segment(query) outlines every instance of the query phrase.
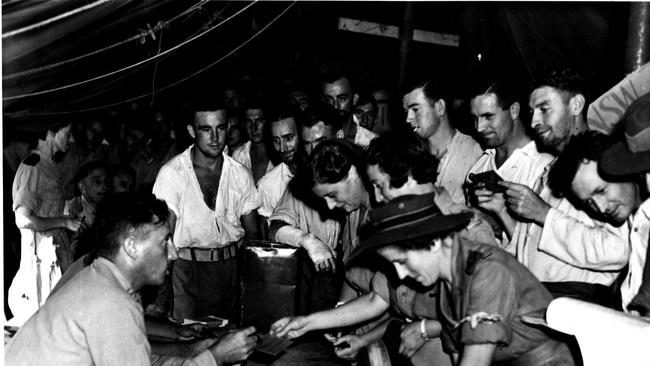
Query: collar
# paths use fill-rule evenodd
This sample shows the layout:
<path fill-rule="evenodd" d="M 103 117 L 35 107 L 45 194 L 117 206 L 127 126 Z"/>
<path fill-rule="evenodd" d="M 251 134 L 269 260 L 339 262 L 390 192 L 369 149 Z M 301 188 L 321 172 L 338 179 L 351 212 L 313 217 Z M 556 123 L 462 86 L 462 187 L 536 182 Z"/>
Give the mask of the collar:
<path fill-rule="evenodd" d="M 124 275 L 115 264 L 111 261 L 103 257 L 97 257 L 91 265 L 91 270 L 95 271 L 101 275 L 108 278 L 113 279 L 116 284 L 131 296 L 139 302 L 139 296 L 131 284 Z"/>
<path fill-rule="evenodd" d="M 640 206 L 637 211 L 632 217 L 635 222 L 640 218 L 641 218 L 647 221 L 650 221 L 650 198 L 644 201 Z"/>

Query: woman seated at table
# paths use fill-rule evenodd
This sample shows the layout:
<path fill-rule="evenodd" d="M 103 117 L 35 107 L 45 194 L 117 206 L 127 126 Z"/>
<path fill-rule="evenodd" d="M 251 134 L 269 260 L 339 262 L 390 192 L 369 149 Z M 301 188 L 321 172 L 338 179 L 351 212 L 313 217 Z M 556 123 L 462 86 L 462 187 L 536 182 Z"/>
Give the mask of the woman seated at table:
<path fill-rule="evenodd" d="M 492 364 L 525 365 L 575 365 L 567 345 L 549 336 L 540 328 L 524 323 L 523 316 L 542 318 L 552 297 L 527 269 L 506 252 L 493 245 L 472 241 L 456 234 L 470 222 L 471 214 L 465 213 L 444 215 L 432 200 L 415 195 L 396 198 L 385 206 L 369 211 L 367 223 L 364 227 L 361 244 L 352 255 L 351 260 L 375 252 L 391 263 L 401 281 L 409 277 L 428 289 L 437 287 L 437 311 L 439 323 L 423 323 L 422 336 L 430 337 L 440 334 L 445 352 L 451 354 L 456 365 L 488 365 Z M 293 336 L 302 330 L 305 322 L 280 320 L 272 326 L 272 332 L 279 336 Z"/>

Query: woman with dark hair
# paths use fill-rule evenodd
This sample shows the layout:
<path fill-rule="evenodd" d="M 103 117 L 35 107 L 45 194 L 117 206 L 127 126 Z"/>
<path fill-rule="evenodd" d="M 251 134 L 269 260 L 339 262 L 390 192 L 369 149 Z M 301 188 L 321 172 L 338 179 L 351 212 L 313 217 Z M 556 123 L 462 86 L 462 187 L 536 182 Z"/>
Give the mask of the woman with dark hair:
<path fill-rule="evenodd" d="M 280 319 L 272 328 L 282 335 L 298 336 L 308 331 L 346 326 L 351 324 L 361 324 L 379 316 L 390 309 L 400 317 L 402 326 L 395 334 L 397 340 L 392 357 L 398 352 L 409 358 L 413 365 L 433 364 L 448 365 L 450 359 L 443 354 L 439 341 L 421 338 L 419 322 L 405 323 L 404 319 L 425 320 L 432 328 L 436 323 L 436 314 L 431 291 L 413 288 L 402 284 L 396 285 L 389 283 L 387 276 L 380 271 L 376 272 L 376 264 L 370 269 L 355 267 L 361 264 L 348 262 L 347 283 L 357 290 L 358 298 L 338 308 L 316 313 L 303 317 Z M 455 204 L 444 188 L 435 187 L 437 160 L 420 145 L 413 135 L 401 133 L 381 136 L 372 141 L 366 153 L 367 173 L 374 186 L 377 200 L 384 202 L 405 196 L 436 202 L 446 214 L 468 212 L 470 218 L 475 210 Z M 312 169 L 313 182 L 320 182 L 321 186 L 334 183 L 343 191 L 346 184 L 354 188 L 353 180 L 348 177 L 353 170 L 366 164 L 351 162 L 358 158 L 343 146 L 333 146 L 314 152 L 320 157 L 322 166 Z M 387 322 L 372 330 L 359 335 L 347 335 L 335 340 L 335 344 L 350 343 L 349 349 L 337 349 L 337 354 L 346 358 L 356 355 L 359 349 L 378 341 L 384 333 Z M 466 229 L 461 230 L 461 236 L 470 239 L 494 242 L 492 232 L 488 224 L 474 217 Z M 347 201 L 342 207 L 353 207 L 353 200 L 334 196 L 326 199 L 334 202 L 334 206 L 342 204 L 336 201 Z"/>
<path fill-rule="evenodd" d="M 398 277 L 403 281 L 408 277 L 426 288 L 436 288 L 437 323 L 421 321 L 420 332 L 424 339 L 440 334 L 445 352 L 451 355 L 455 364 L 462 366 L 500 364 L 533 366 L 540 365 L 573 365 L 574 361 L 567 345 L 551 337 L 540 328 L 524 322 L 526 317 L 543 318 L 547 307 L 553 298 L 533 274 L 508 253 L 496 246 L 467 239 L 457 233 L 471 221 L 471 213 L 443 214 L 433 201 L 417 196 L 402 196 L 382 207 L 369 211 L 361 244 L 352 255 L 353 259 L 373 251 L 392 264 Z"/>

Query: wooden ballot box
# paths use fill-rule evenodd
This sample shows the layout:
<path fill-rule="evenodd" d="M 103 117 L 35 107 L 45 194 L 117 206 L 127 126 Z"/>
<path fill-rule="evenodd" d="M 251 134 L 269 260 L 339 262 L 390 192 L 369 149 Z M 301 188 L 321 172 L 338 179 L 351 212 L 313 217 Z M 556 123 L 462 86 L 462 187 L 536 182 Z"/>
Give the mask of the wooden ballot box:
<path fill-rule="evenodd" d="M 283 244 L 267 241 L 246 241 L 241 249 L 240 263 L 241 319 L 243 326 L 255 326 L 261 333 L 266 333 L 273 322 L 282 317 L 304 314 L 309 293 L 308 276 L 308 260 L 303 250 Z"/>

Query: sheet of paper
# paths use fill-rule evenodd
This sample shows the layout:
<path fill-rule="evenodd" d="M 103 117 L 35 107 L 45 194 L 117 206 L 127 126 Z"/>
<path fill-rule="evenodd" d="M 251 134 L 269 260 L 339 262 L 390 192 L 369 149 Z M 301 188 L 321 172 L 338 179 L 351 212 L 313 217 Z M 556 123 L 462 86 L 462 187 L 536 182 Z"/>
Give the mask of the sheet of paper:
<path fill-rule="evenodd" d="M 290 339 L 286 338 L 279 338 L 268 334 L 260 337 L 260 341 L 257 346 L 256 351 L 275 357 L 286 349 L 293 343 Z"/>

